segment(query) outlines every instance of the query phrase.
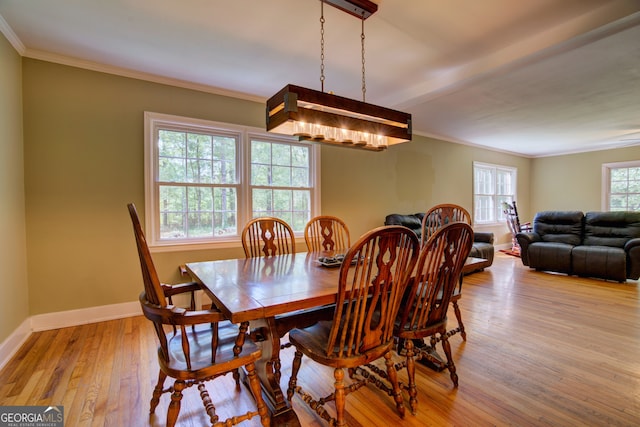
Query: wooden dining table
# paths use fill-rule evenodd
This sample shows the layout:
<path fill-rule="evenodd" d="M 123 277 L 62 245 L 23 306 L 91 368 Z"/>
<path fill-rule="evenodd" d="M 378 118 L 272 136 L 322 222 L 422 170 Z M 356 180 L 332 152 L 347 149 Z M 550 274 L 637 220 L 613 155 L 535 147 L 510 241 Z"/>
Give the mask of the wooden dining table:
<path fill-rule="evenodd" d="M 272 425 L 301 425 L 280 387 L 280 361 L 281 339 L 290 329 L 308 326 L 320 320 L 331 319 L 334 311 L 333 306 L 337 299 L 339 268 L 322 266 L 317 259 L 331 254 L 324 252 L 311 252 L 262 257 L 186 263 L 187 272 L 197 281 L 216 307 L 222 311 L 232 323 L 249 322 L 252 339 L 262 345 L 262 357 L 256 366 L 266 401 L 272 413 Z"/>
<path fill-rule="evenodd" d="M 256 370 L 260 379 L 265 400 L 272 413 L 272 425 L 300 426 L 297 416 L 286 398 L 280 386 L 280 360 L 281 340 L 291 329 L 309 326 L 318 321 L 332 318 L 337 298 L 339 267 L 326 267 L 320 264 L 319 258 L 334 255 L 327 252 L 310 252 L 275 256 L 195 262 L 186 264 L 187 271 L 200 285 L 216 307 L 222 311 L 232 323 L 249 322 L 252 339 L 262 345 L 262 358 L 256 364 Z M 441 370 L 444 365 L 434 347 L 432 369 Z M 471 271 L 481 259 L 468 259 L 463 272 Z"/>

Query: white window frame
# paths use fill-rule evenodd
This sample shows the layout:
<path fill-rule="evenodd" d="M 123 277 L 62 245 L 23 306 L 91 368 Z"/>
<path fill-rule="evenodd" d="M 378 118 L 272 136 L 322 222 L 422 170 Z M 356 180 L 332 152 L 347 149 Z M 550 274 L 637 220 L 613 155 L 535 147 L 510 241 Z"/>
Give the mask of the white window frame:
<path fill-rule="evenodd" d="M 473 188 L 473 221 L 474 225 L 494 225 L 499 224 L 505 221 L 505 217 L 499 199 L 507 199 L 511 202 L 517 198 L 517 168 L 509 166 L 473 161 L 473 178 L 472 182 Z M 493 200 L 493 220 L 482 220 L 478 219 L 476 211 L 476 196 L 480 194 L 476 192 L 476 168 L 490 169 L 494 170 L 493 175 L 495 181 L 496 172 L 501 171 L 510 173 L 512 177 L 512 190 L 511 194 L 497 194 L 497 186 L 495 182 L 493 184 L 494 189 L 492 194 Z"/>
<path fill-rule="evenodd" d="M 145 232 L 149 247 L 155 252 L 165 252 L 179 250 L 193 250 L 238 247 L 241 243 L 241 234 L 243 226 L 251 219 L 250 146 L 252 138 L 265 141 L 304 145 L 310 147 L 310 159 L 311 217 L 318 215 L 321 211 L 320 200 L 320 147 L 315 144 L 299 142 L 296 138 L 268 133 L 264 129 L 152 112 L 144 112 L 144 165 L 145 187 Z M 159 128 L 163 127 L 182 128 L 192 130 L 202 129 L 208 132 L 232 134 L 238 138 L 237 171 L 239 181 L 237 185 L 238 193 L 237 234 L 232 236 L 214 237 L 207 239 L 201 239 L 174 241 L 159 240 L 159 197 L 157 181 L 158 175 L 158 163 L 156 135 Z M 295 233 L 297 239 L 304 237 L 302 231 Z"/>
<path fill-rule="evenodd" d="M 640 160 L 636 160 L 630 161 L 608 163 L 602 164 L 602 174 L 601 197 L 601 211 L 610 211 L 611 182 L 611 172 L 613 169 L 630 168 L 635 168 L 640 167 Z"/>

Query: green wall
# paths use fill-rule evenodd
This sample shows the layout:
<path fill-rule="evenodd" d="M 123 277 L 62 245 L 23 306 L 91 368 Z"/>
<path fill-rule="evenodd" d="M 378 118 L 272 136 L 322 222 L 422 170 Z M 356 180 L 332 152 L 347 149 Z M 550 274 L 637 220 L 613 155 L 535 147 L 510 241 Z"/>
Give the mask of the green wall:
<path fill-rule="evenodd" d="M 150 111 L 260 127 L 264 126 L 263 104 L 24 58 L 23 62 L 26 208 L 27 213 L 30 307 L 30 315 L 134 301 L 141 289 L 139 266 L 126 206 L 127 202 L 135 202 L 142 214 L 144 205 L 143 172 L 143 111 Z M 527 159 L 416 136 L 413 142 L 392 147 L 382 154 L 334 147 L 322 147 L 322 212 L 345 218 L 355 239 L 370 228 L 382 225 L 386 214 L 424 211 L 433 204 L 445 202 L 458 203 L 472 210 L 472 164 L 473 160 L 517 166 L 520 174 L 519 197 L 528 201 L 528 178 L 531 162 Z M 243 255 L 240 246 L 233 249 L 154 253 L 154 259 L 162 281 L 179 281 L 177 266 L 185 262 Z M 507 242 L 506 227 L 496 227 L 499 240 Z"/>
<path fill-rule="evenodd" d="M 640 146 L 625 148 L 535 159 L 532 164 L 531 199 L 531 206 L 536 206 L 536 211 L 551 210 L 565 210 L 602 211 L 602 164 L 635 160 L 640 160 Z"/>
<path fill-rule="evenodd" d="M 25 216 L 23 143 L 22 124 L 22 60 L 5 38 L 0 33 L 0 198 L 1 202 L 0 215 L 0 269 L 2 276 L 0 283 L 0 293 L 4 302 L 0 311 L 0 343 L 4 340 L 26 320 L 29 316 Z"/>

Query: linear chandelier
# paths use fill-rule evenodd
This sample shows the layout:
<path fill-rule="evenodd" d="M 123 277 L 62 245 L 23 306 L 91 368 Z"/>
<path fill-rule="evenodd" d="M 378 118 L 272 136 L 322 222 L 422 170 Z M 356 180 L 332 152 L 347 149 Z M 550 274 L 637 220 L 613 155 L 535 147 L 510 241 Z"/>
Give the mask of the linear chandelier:
<path fill-rule="evenodd" d="M 268 100 L 266 104 L 266 125 L 267 131 L 295 136 L 302 140 L 377 151 L 382 151 L 390 145 L 410 141 L 412 137 L 411 114 L 371 104 L 364 102 L 366 92 L 364 58 L 364 20 L 377 11 L 377 5 L 368 0 L 321 0 L 321 91 L 306 88 L 290 84 L 286 86 Z M 322 6 L 325 2 L 362 20 L 362 86 L 363 100 L 359 101 L 324 92 L 324 16 Z"/>

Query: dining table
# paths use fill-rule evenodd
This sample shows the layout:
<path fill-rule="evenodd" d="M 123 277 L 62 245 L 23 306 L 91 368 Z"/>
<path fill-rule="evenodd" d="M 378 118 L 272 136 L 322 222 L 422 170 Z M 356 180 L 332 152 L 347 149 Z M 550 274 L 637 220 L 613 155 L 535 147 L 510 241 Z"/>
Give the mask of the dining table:
<path fill-rule="evenodd" d="M 320 320 L 332 320 L 337 299 L 340 263 L 328 263 L 323 261 L 336 258 L 336 253 L 321 251 L 278 255 L 266 257 L 240 258 L 187 263 L 186 270 L 199 284 L 215 306 L 233 323 L 249 322 L 250 337 L 262 347 L 262 357 L 256 364 L 256 370 L 260 380 L 265 400 L 272 414 L 272 425 L 285 426 L 297 426 L 301 424 L 280 386 L 281 372 L 280 350 L 289 344 L 280 342 L 290 330 L 309 326 Z M 427 365 L 436 370 L 443 370 L 444 363 L 433 347 Z M 484 260 L 469 258 L 462 272 L 472 271 L 477 263 Z M 461 275 L 459 287 L 463 283 Z"/>
<path fill-rule="evenodd" d="M 280 386 L 280 350 L 287 346 L 280 341 L 291 329 L 309 326 L 320 320 L 332 319 L 338 291 L 339 263 L 322 263 L 323 259 L 330 258 L 334 255 L 326 252 L 309 252 L 262 257 L 218 260 L 187 263 L 185 267 L 194 280 L 198 282 L 213 304 L 233 323 L 249 322 L 250 337 L 261 345 L 262 357 L 256 364 L 256 370 L 260 379 L 264 396 L 272 415 L 272 425 L 296 426 L 301 424 Z"/>

